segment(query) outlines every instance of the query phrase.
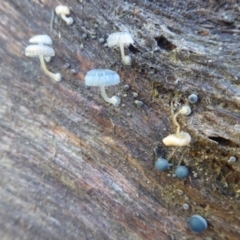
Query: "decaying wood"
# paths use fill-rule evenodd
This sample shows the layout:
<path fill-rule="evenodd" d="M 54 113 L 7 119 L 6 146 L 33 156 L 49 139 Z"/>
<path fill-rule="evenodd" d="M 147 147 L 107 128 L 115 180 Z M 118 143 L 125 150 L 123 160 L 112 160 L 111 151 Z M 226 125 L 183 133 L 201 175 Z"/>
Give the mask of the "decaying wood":
<path fill-rule="evenodd" d="M 1 239 L 232 239 L 240 239 L 239 199 L 240 162 L 228 163 L 229 156 L 240 157 L 240 90 L 239 86 L 240 76 L 239 44 L 240 8 L 237 1 L 138 1 L 106 0 L 76 1 L 72 0 L 60 2 L 70 7 L 75 23 L 70 27 L 51 13 L 60 1 L 40 0 L 4 0 L 0 6 L 0 61 L 0 100 L 0 150 L 0 231 Z M 64 81 L 56 83 L 42 73 L 38 59 L 24 57 L 23 53 L 29 38 L 37 34 L 50 34 L 56 54 L 48 66 L 53 72 L 61 72 Z M 173 148 L 163 146 L 162 138 L 175 131 L 170 114 L 170 101 L 174 102 L 176 107 L 187 103 L 187 96 L 192 93 L 198 94 L 200 101 L 192 106 L 192 115 L 178 118 L 183 130 L 189 132 L 194 140 L 189 147 Z M 121 84 L 107 89 L 108 94 L 118 94 L 123 101 L 119 109 L 109 105 L 100 97 L 98 88 L 85 88 L 84 77 L 87 71 L 94 68 L 107 68 L 117 71 L 121 77 Z M 106 39 L 109 34 L 118 31 L 130 31 L 136 43 L 125 51 L 133 57 L 133 65 L 129 67 L 122 64 L 119 49 L 108 49 L 99 39 Z M 200 235 L 193 234 L 188 227 L 188 218 L 195 213 L 207 218 L 209 229 Z M 160 156 L 168 158 L 174 167 L 166 173 L 159 173 L 154 168 L 154 161 Z M 171 177 L 177 164 L 184 164 L 190 168 L 191 174 L 185 181 Z M 135 99 L 145 102 L 143 107 L 136 107 Z M 183 203 L 189 204 L 189 211 L 183 210 Z M 123 89 L 128 83 L 130 90 Z"/>

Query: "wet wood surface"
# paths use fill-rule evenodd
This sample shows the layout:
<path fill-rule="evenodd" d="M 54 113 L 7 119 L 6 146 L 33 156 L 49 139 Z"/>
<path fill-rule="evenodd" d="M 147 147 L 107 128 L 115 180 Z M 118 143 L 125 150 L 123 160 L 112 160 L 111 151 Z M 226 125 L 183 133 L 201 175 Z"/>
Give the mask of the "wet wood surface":
<path fill-rule="evenodd" d="M 136 1 L 68 0 L 60 2 L 70 7 L 74 23 L 70 27 L 52 13 L 60 1 L 51 0 L 2 1 L 0 8 L 0 102 L 0 239 L 200 239 L 240 239 L 239 196 L 240 162 L 229 163 L 230 156 L 240 157 L 240 87 L 240 47 L 240 7 L 238 1 Z M 30 37 L 38 34 L 47 34 L 51 36 L 56 55 L 47 66 L 52 71 L 61 73 L 64 79 L 58 84 L 44 74 L 38 59 L 24 57 L 24 50 Z M 84 77 L 87 71 L 96 68 L 105 68 L 117 71 L 121 78 L 121 84 L 106 89 L 109 96 L 116 94 L 122 99 L 120 107 L 112 107 L 102 99 L 99 88 L 85 86 Z M 181 128 L 192 136 L 191 145 L 182 148 L 166 147 L 162 144 L 162 139 L 175 131 L 170 112 L 170 103 L 174 102 L 177 111 L 182 104 L 188 104 L 188 96 L 195 92 L 201 100 L 196 104 L 190 104 L 192 111 L 190 117 L 178 116 Z M 119 49 L 109 49 L 104 45 L 109 34 L 119 31 L 129 31 L 136 42 L 124 51 L 134 59 L 131 67 L 122 64 Z M 188 218 L 195 214 L 203 216 L 209 223 L 209 229 L 201 234 L 195 234 L 189 229 Z M 174 165 L 168 172 L 160 173 L 154 167 L 154 163 L 159 156 L 169 160 Z M 174 170 L 179 163 L 188 166 L 191 173 L 187 179 L 181 181 L 173 176 Z M 142 107 L 135 105 L 135 99 L 144 102 Z M 189 210 L 182 209 L 185 202 L 190 206 Z"/>

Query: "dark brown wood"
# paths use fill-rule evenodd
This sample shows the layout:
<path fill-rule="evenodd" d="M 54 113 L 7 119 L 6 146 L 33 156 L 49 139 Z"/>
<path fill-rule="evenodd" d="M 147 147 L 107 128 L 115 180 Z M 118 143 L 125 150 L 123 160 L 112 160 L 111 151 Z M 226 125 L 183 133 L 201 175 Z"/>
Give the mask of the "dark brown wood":
<path fill-rule="evenodd" d="M 0 100 L 0 233 L 1 239 L 185 239 L 240 239 L 239 199 L 240 162 L 229 163 L 230 156 L 240 157 L 240 90 L 239 86 L 240 76 L 239 44 L 240 10 L 238 1 L 131 1 L 125 2 L 121 0 L 61 1 L 71 8 L 71 14 L 75 23 L 69 27 L 52 13 L 60 1 L 41 0 L 4 0 L 0 5 Z M 23 53 L 30 37 L 37 34 L 50 34 L 56 54 L 48 66 L 53 72 L 61 72 L 64 81 L 56 83 L 42 72 L 38 59 L 25 57 Z M 190 133 L 193 139 L 189 147 L 176 148 L 163 146 L 162 139 L 175 131 L 170 112 L 171 100 L 178 106 L 188 103 L 187 98 L 190 93 L 197 93 L 201 101 L 192 106 L 192 114 L 188 117 L 178 117 L 182 129 Z M 121 84 L 107 89 L 109 95 L 118 94 L 123 101 L 119 108 L 108 105 L 100 96 L 98 88 L 86 88 L 84 82 L 85 73 L 92 68 L 107 68 L 117 71 L 121 77 Z M 125 51 L 133 57 L 133 66 L 123 66 L 119 50 L 109 49 L 99 39 L 117 31 L 130 31 L 136 43 Z M 200 213 L 208 222 L 209 229 L 200 235 L 191 232 L 188 225 L 189 216 Z M 169 172 L 159 173 L 154 167 L 154 161 L 160 156 L 168 159 L 174 166 Z M 184 164 L 190 168 L 191 174 L 185 181 L 171 177 L 177 164 Z M 145 103 L 140 108 L 133 102 L 137 99 Z M 189 211 L 183 210 L 183 203 L 189 204 Z M 123 90 L 126 83 L 130 86 L 130 90 Z M 132 93 L 139 93 L 135 98 Z M 195 179 L 194 172 L 199 175 Z"/>

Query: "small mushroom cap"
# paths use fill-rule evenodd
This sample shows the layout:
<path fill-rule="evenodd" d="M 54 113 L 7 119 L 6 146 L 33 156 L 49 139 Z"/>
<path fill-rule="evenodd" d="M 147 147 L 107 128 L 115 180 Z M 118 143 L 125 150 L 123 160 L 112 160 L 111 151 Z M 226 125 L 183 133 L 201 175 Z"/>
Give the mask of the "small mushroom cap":
<path fill-rule="evenodd" d="M 30 45 L 25 48 L 25 55 L 28 57 L 36 57 L 40 55 L 52 57 L 55 56 L 55 52 L 51 47 L 43 45 Z"/>
<path fill-rule="evenodd" d="M 96 69 L 88 71 L 85 77 L 85 84 L 88 86 L 107 86 L 116 85 L 120 83 L 120 78 L 118 74 L 114 71 L 106 69 Z"/>
<path fill-rule="evenodd" d="M 181 110 L 178 112 L 181 113 L 183 115 L 187 116 L 191 114 L 191 110 L 190 106 L 186 105 L 185 105 L 183 106 L 182 106 Z"/>
<path fill-rule="evenodd" d="M 39 44 L 52 45 L 52 38 L 51 40 L 50 36 L 46 35 L 36 35 L 29 39 L 29 42 L 35 44 Z"/>
<path fill-rule="evenodd" d="M 183 166 L 178 166 L 175 171 L 175 173 L 177 177 L 182 179 L 183 178 L 187 177 L 189 175 L 189 171 L 187 167 Z"/>
<path fill-rule="evenodd" d="M 70 9 L 66 6 L 60 5 L 56 7 L 55 10 L 56 14 L 59 15 L 63 14 L 64 15 L 69 15 L 70 13 Z"/>
<path fill-rule="evenodd" d="M 191 141 L 191 137 L 189 133 L 181 131 L 178 136 L 175 134 L 171 134 L 166 137 L 162 140 L 165 146 L 173 146 L 177 147 L 180 146 L 178 147 L 189 145 L 189 144 Z"/>
<path fill-rule="evenodd" d="M 193 94 L 189 95 L 188 99 L 190 103 L 196 103 L 198 100 L 198 96 L 196 94 Z"/>
<path fill-rule="evenodd" d="M 208 227 L 207 221 L 202 217 L 199 215 L 193 215 L 189 220 L 189 224 L 190 228 L 193 232 L 200 233 L 206 230 Z"/>
<path fill-rule="evenodd" d="M 155 167 L 160 171 L 165 171 L 169 169 L 171 165 L 167 160 L 160 157 L 159 157 L 155 163 Z"/>
<path fill-rule="evenodd" d="M 123 43 L 124 46 L 129 46 L 129 45 L 134 43 L 134 41 L 131 35 L 127 32 L 118 32 L 110 34 L 107 40 L 107 43 L 108 47 L 114 47 L 119 46 L 120 43 Z"/>

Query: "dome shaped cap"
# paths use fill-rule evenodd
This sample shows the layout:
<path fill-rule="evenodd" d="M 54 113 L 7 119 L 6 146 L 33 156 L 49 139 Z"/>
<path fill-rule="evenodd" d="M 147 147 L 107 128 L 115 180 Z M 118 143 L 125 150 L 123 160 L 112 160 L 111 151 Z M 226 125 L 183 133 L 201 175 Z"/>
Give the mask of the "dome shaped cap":
<path fill-rule="evenodd" d="M 91 70 L 86 74 L 85 79 L 85 84 L 88 86 L 107 86 L 116 85 L 120 83 L 120 78 L 118 74 L 114 71 L 106 69 L 93 69 L 95 70 Z"/>
<path fill-rule="evenodd" d="M 193 215 L 189 220 L 189 224 L 190 228 L 193 232 L 200 233 L 206 230 L 208 227 L 207 221 L 202 217 L 199 215 Z"/>
<path fill-rule="evenodd" d="M 156 166 L 157 170 L 161 171 L 165 171 L 169 169 L 172 165 L 173 164 L 169 164 L 169 163 L 166 159 L 159 157 L 155 163 L 155 168 Z"/>
<path fill-rule="evenodd" d="M 52 38 L 51 40 L 50 36 L 46 35 L 36 35 L 29 39 L 29 42 L 35 44 L 39 44 L 52 45 Z"/>
<path fill-rule="evenodd" d="M 51 47 L 43 45 L 30 45 L 25 48 L 25 55 L 29 57 L 37 57 L 41 55 L 46 56 L 52 57 L 55 56 L 55 52 Z"/>
<path fill-rule="evenodd" d="M 69 15 L 70 13 L 70 9 L 66 6 L 60 5 L 56 7 L 55 10 L 56 14 L 59 15 L 64 14 L 65 15 Z"/>
<path fill-rule="evenodd" d="M 187 177 L 189 174 L 189 169 L 185 166 L 178 166 L 175 171 L 175 173 L 177 177 L 182 179 L 183 178 Z"/>
<path fill-rule="evenodd" d="M 129 34 L 131 33 L 125 32 L 118 32 L 110 34 L 107 40 L 107 43 L 108 47 L 112 47 L 119 46 L 119 44 L 123 44 L 125 46 L 129 46 L 129 45 L 134 43 L 134 41 L 131 35 Z"/>

